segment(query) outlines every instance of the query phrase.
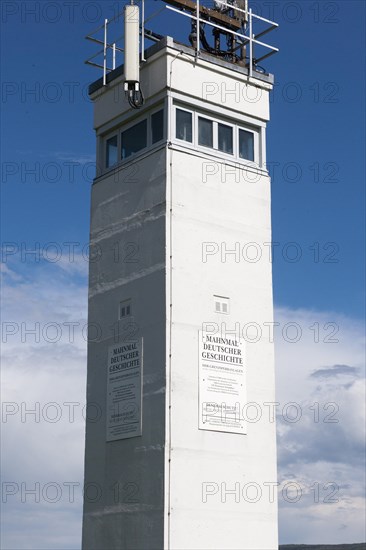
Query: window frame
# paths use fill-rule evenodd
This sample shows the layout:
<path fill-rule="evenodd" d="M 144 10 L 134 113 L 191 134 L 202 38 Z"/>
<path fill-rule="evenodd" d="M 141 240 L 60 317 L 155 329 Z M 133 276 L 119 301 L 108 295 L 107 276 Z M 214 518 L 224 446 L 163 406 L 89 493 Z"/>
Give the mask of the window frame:
<path fill-rule="evenodd" d="M 119 162 L 127 162 L 130 158 L 135 156 L 143 152 L 149 148 L 149 117 L 142 117 L 141 119 L 135 120 L 130 124 L 123 127 L 119 129 Z M 146 145 L 142 148 L 122 159 L 122 134 L 130 130 L 134 127 L 144 122 L 146 120 Z"/>
<path fill-rule="evenodd" d="M 102 175 L 134 159 L 139 155 L 160 146 L 167 138 L 167 113 L 165 101 L 156 106 L 143 116 L 136 118 L 125 124 L 120 124 L 112 130 L 105 133 L 101 134 L 100 138 L 101 148 L 100 158 L 101 156 Z M 147 143 L 146 147 L 122 159 L 121 157 L 122 151 L 122 132 L 124 132 L 144 121 L 145 119 L 147 122 Z M 163 111 L 163 138 L 153 143 L 152 140 L 152 115 L 160 111 Z M 107 166 L 107 141 L 117 135 L 117 162 L 111 166 Z"/>
<path fill-rule="evenodd" d="M 237 143 L 237 157 L 239 161 L 249 163 L 254 163 L 260 166 L 260 129 L 257 131 L 249 126 L 237 125 L 236 135 Z M 239 144 L 240 146 L 239 134 L 240 136 L 240 130 L 253 134 L 253 154 L 254 160 L 247 159 L 240 157 Z"/>
<path fill-rule="evenodd" d="M 261 167 L 262 152 L 261 151 L 262 138 L 261 136 L 262 128 L 259 126 L 233 121 L 224 117 L 220 118 L 214 116 L 201 109 L 197 109 L 178 103 L 173 103 L 173 109 L 171 131 L 172 133 L 171 138 L 173 142 L 192 149 L 213 155 L 245 165 Z M 192 117 L 192 142 L 180 139 L 176 135 L 177 130 L 176 123 L 177 114 L 176 113 L 178 109 L 190 113 Z M 253 134 L 254 155 L 254 161 L 247 159 L 241 158 L 239 154 L 239 129 Z M 218 147 L 218 133 L 219 123 L 232 128 L 233 142 L 233 153 L 221 151 Z M 213 147 L 202 145 L 199 144 L 199 138 L 198 134 L 199 128 L 199 118 L 204 118 L 213 122 Z"/>
<path fill-rule="evenodd" d="M 236 136 L 236 132 L 235 125 L 231 124 L 226 121 L 221 120 L 217 122 L 216 134 L 217 142 L 217 151 L 220 153 L 227 155 L 231 158 L 236 158 L 236 147 L 237 143 Z M 230 127 L 232 131 L 232 153 L 225 152 L 220 149 L 219 148 L 219 125 Z"/>
<path fill-rule="evenodd" d="M 103 152 L 103 165 L 106 170 L 110 170 L 114 167 L 118 165 L 119 161 L 119 135 L 118 131 L 114 131 L 103 138 L 104 149 Z M 107 147 L 108 141 L 116 137 L 117 139 L 117 159 L 115 163 L 107 166 L 107 158 L 108 160 Z"/>
<path fill-rule="evenodd" d="M 197 137 L 196 135 L 197 142 L 197 146 L 202 147 L 206 149 L 212 149 L 216 150 L 217 148 L 218 142 L 217 129 L 215 125 L 215 121 L 210 117 L 196 113 L 197 115 Z M 211 122 L 212 126 L 212 147 L 199 143 L 200 122 L 200 118 L 201 119 Z"/>
<path fill-rule="evenodd" d="M 195 142 L 196 129 L 195 116 L 195 112 L 189 108 L 183 107 L 179 105 L 174 105 L 173 114 L 173 127 L 172 138 L 178 141 L 178 143 L 183 143 L 188 144 L 194 148 Z M 191 114 L 192 124 L 192 141 L 188 141 L 177 137 L 177 110 L 187 112 Z"/>
<path fill-rule="evenodd" d="M 154 147 L 156 145 L 162 142 L 166 139 L 166 114 L 165 116 L 166 110 L 164 105 L 157 109 L 152 110 L 149 114 L 148 131 L 148 146 Z M 153 139 L 152 119 L 153 115 L 157 114 L 157 113 L 161 111 L 163 112 L 163 137 L 159 140 L 155 142 L 153 142 L 152 137 Z"/>

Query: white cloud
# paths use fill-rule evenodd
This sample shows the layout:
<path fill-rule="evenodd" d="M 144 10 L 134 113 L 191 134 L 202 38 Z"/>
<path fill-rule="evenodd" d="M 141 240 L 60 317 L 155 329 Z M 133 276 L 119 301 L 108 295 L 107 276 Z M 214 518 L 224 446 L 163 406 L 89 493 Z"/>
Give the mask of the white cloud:
<path fill-rule="evenodd" d="M 9 280 L 17 282 L 21 280 L 22 278 L 19 274 L 14 271 L 5 263 L 1 262 L 0 265 L 0 271 L 2 279 L 7 277 L 8 279 Z"/>
<path fill-rule="evenodd" d="M 14 492 L 3 506 L 3 547 L 9 549 L 74 549 L 80 547 L 82 501 L 86 365 L 86 334 L 87 282 L 79 277 L 84 271 L 84 259 L 79 259 L 82 267 L 73 269 L 65 264 L 28 265 L 28 271 L 19 271 L 13 264 L 4 268 L 4 300 L 3 323 L 13 323 L 13 327 L 7 325 L 6 343 L 3 347 L 3 398 L 8 421 L 3 425 L 3 481 L 16 483 L 7 489 Z M 364 538 L 364 482 L 363 471 L 364 411 L 363 332 L 359 322 L 334 313 L 277 308 L 275 321 L 280 323 L 276 333 L 277 399 L 280 403 L 278 423 L 278 443 L 280 494 L 280 531 L 282 543 L 332 543 L 360 541 Z M 293 423 L 281 413 L 288 402 L 298 402 L 302 415 L 298 422 Z M 57 503 L 48 502 L 42 493 L 51 481 L 61 488 L 61 498 Z M 287 323 L 298 323 L 301 336 L 296 343 L 289 342 L 295 333 Z M 40 502 L 34 502 L 35 497 L 25 492 L 39 482 Z M 296 502 L 290 502 L 292 496 L 290 481 L 293 489 L 301 489 L 301 498 Z M 68 483 L 75 483 L 75 500 L 70 503 Z M 76 323 L 73 340 L 70 337 L 70 323 Z M 60 338 L 54 342 L 58 326 L 62 332 Z M 26 332 L 39 325 L 38 334 Z M 325 502 L 333 496 L 338 502 Z M 35 414 L 27 413 L 33 407 Z"/>
<path fill-rule="evenodd" d="M 277 399 L 280 403 L 278 419 L 278 449 L 279 479 L 282 488 L 290 480 L 302 493 L 298 502 L 289 502 L 286 493 L 279 491 L 281 543 L 313 544 L 363 541 L 365 530 L 364 509 L 365 505 L 364 494 L 365 394 L 364 365 L 364 333 L 361 323 L 334 313 L 279 308 L 276 312 L 276 320 L 279 324 L 276 341 Z M 296 323 L 300 337 L 297 342 L 292 343 L 283 337 L 283 328 L 289 323 Z M 282 415 L 284 404 L 296 402 L 298 409 L 290 408 Z M 301 415 L 297 422 L 291 422 L 298 410 Z M 334 490 L 334 502 L 327 502 Z M 291 339 L 295 339 L 295 330 L 291 334 Z"/>
<path fill-rule="evenodd" d="M 72 263 L 68 258 L 63 255 L 57 264 L 59 268 L 63 270 L 68 274 L 74 275 L 79 275 L 87 278 L 88 272 L 88 260 L 85 254 L 79 254 L 73 254 Z"/>
<path fill-rule="evenodd" d="M 63 549 L 80 548 L 82 503 L 86 360 L 86 319 L 87 289 L 85 283 L 80 285 L 70 274 L 66 278 L 58 264 L 28 267 L 28 272 L 17 278 L 5 279 L 2 325 L 3 354 L 2 367 L 2 410 L 3 496 L 7 501 L 3 506 L 2 548 L 10 549 L 46 548 Z M 69 483 L 75 483 L 75 495 L 72 503 Z M 74 337 L 70 338 L 70 323 L 74 323 Z M 60 492 L 59 500 L 52 502 L 56 492 Z"/>
<path fill-rule="evenodd" d="M 79 154 L 77 155 L 72 152 L 58 151 L 54 153 L 54 157 L 58 159 L 59 161 L 63 161 L 75 163 L 80 164 L 95 164 L 95 157 L 94 155 L 86 154 Z"/>

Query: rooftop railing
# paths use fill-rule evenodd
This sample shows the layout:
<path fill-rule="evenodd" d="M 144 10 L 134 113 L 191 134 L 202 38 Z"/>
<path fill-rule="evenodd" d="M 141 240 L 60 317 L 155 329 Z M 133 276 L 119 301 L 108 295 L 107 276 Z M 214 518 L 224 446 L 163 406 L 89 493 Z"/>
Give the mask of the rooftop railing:
<path fill-rule="evenodd" d="M 235 10 L 235 13 L 242 13 L 242 20 L 246 22 L 239 31 L 209 19 L 202 12 L 202 8 L 206 7 L 204 0 L 196 0 L 195 12 L 190 12 L 175 6 L 167 4 L 147 17 L 145 13 L 145 0 L 140 0 L 141 14 L 140 34 L 141 38 L 141 61 L 145 61 L 144 55 L 145 49 L 145 40 L 157 42 L 165 35 L 147 29 L 146 25 L 166 9 L 189 18 L 194 21 L 198 29 L 206 25 L 223 33 L 232 35 L 235 39 L 237 44 L 247 47 L 248 53 L 244 63 L 248 68 L 249 76 L 253 77 L 253 72 L 263 60 L 278 52 L 278 48 L 264 42 L 260 38 L 278 27 L 277 23 L 256 14 L 250 9 L 243 9 L 232 3 L 221 0 L 217 0 L 218 4 L 227 10 Z M 99 26 L 86 36 L 88 40 L 103 47 L 84 62 L 103 71 L 103 85 L 107 84 L 107 74 L 123 62 L 124 46 L 124 37 L 123 33 L 114 38 L 116 29 L 123 29 L 123 10 L 111 19 L 105 19 L 103 24 Z M 200 39 L 196 39 L 195 52 L 197 58 L 200 54 L 201 48 Z M 261 50 L 259 56 L 254 55 L 259 49 Z M 111 33 L 112 25 L 115 26 Z M 117 22 L 121 25 L 116 26 Z"/>

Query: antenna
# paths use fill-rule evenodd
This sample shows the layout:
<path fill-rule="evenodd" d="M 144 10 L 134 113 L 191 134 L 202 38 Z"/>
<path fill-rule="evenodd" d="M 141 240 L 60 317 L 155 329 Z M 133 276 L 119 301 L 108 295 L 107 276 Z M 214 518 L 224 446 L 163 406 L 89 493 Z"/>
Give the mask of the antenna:
<path fill-rule="evenodd" d="M 124 11 L 125 50 L 124 68 L 125 82 L 124 89 L 129 102 L 130 106 L 136 109 L 140 108 L 144 102 L 144 98 L 140 86 L 139 52 L 140 18 L 139 8 L 138 5 L 134 5 L 133 0 L 131 0 L 131 4 L 125 6 Z"/>
<path fill-rule="evenodd" d="M 111 19 L 105 19 L 103 23 L 85 38 L 104 47 L 89 58 L 85 63 L 103 70 L 103 86 L 107 86 L 110 72 L 116 70 L 119 64 L 118 55 L 124 65 L 125 83 L 124 87 L 127 99 L 132 108 L 138 109 L 145 103 L 140 84 L 140 61 L 145 62 L 144 52 L 145 40 L 156 43 L 163 39 L 165 35 L 146 28 L 146 24 L 156 17 L 165 8 L 191 20 L 191 31 L 188 37 L 196 58 L 202 54 L 218 57 L 227 62 L 247 68 L 249 76 L 253 76 L 253 72 L 266 72 L 260 63 L 280 50 L 275 47 L 262 41 L 263 36 L 277 28 L 278 24 L 254 13 L 248 5 L 248 0 L 163 0 L 163 7 L 145 17 L 145 0 L 130 0 L 123 10 Z M 124 22 L 124 37 L 119 35 L 119 23 L 123 12 Z M 141 17 L 139 7 L 136 2 L 141 2 Z M 140 57 L 140 35 L 141 37 L 141 60 Z M 117 29 L 118 37 L 113 29 Z M 99 38 L 95 35 L 102 34 Z"/>

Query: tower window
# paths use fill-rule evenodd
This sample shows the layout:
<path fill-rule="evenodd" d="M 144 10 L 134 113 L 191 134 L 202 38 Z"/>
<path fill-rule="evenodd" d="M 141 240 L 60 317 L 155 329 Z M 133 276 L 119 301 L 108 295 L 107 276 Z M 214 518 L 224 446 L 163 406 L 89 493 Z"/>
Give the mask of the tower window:
<path fill-rule="evenodd" d="M 164 112 L 165 111 L 161 110 L 154 113 L 151 116 L 151 122 L 152 142 L 153 144 L 157 142 L 162 140 L 164 135 Z"/>
<path fill-rule="evenodd" d="M 213 146 L 213 121 L 202 117 L 198 117 L 198 141 L 199 145 L 201 145 L 212 148 Z"/>
<path fill-rule="evenodd" d="M 239 129 L 239 154 L 240 158 L 252 161 L 254 161 L 254 136 L 253 132 L 250 132 L 245 130 Z"/>
<path fill-rule="evenodd" d="M 218 149 L 223 152 L 230 154 L 233 154 L 233 131 L 232 127 L 218 122 Z"/>
<path fill-rule="evenodd" d="M 192 142 L 192 113 L 180 109 L 176 109 L 176 138 L 189 142 Z"/>
<path fill-rule="evenodd" d="M 242 164 L 248 164 L 253 162 L 262 167 L 265 165 L 265 160 L 261 146 L 263 139 L 264 128 L 257 125 L 255 120 L 247 122 L 248 124 L 227 118 L 219 118 L 203 111 L 189 110 L 177 105 L 175 109 L 176 111 L 176 124 L 175 137 L 186 142 L 186 147 L 217 156 L 222 159 L 237 159 Z"/>
<path fill-rule="evenodd" d="M 120 307 L 119 318 L 121 319 L 131 316 L 132 312 L 131 299 L 123 301 L 120 303 Z"/>
<path fill-rule="evenodd" d="M 142 120 L 142 121 L 121 133 L 121 158 L 124 159 L 137 152 L 147 147 L 147 119 Z"/>
<path fill-rule="evenodd" d="M 220 296 L 216 295 L 214 295 L 214 309 L 216 313 L 227 314 L 231 313 L 230 312 L 230 299 L 227 297 Z"/>
<path fill-rule="evenodd" d="M 107 168 L 112 166 L 116 164 L 118 160 L 118 139 L 117 135 L 112 137 L 106 141 L 106 166 Z"/>

